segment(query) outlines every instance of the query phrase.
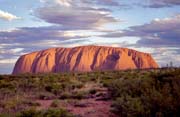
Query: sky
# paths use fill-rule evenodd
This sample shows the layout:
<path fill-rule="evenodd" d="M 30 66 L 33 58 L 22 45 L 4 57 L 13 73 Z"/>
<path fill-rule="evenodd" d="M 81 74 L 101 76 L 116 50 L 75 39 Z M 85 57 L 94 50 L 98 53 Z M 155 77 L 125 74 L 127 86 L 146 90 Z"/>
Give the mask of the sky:
<path fill-rule="evenodd" d="M 150 53 L 160 66 L 163 67 L 173 61 L 173 66 L 180 67 L 180 0 L 0 0 L 0 74 L 8 74 L 12 73 L 13 68 L 17 60 L 21 55 L 35 51 L 55 47 L 73 47 L 87 45 L 98 45 L 131 48 L 143 52 Z"/>

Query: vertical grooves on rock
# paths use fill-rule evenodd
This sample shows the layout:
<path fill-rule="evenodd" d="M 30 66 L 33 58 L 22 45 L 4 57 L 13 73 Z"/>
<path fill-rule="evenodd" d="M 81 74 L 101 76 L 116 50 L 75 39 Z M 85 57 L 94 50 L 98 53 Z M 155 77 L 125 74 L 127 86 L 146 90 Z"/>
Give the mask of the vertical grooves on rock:
<path fill-rule="evenodd" d="M 33 73 L 37 73 L 37 68 L 38 70 L 37 64 L 40 58 L 41 58 L 44 51 L 42 51 L 38 53 L 33 62 L 31 66 L 31 72 Z"/>
<path fill-rule="evenodd" d="M 98 56 L 101 49 L 101 47 L 99 47 L 94 56 L 93 63 L 92 61 L 91 67 L 90 65 L 91 70 L 96 70 L 95 65 L 95 64 L 97 61 L 97 56 Z"/>
<path fill-rule="evenodd" d="M 73 71 L 76 71 L 76 67 L 79 66 L 80 60 L 81 60 L 82 52 L 84 50 L 80 49 L 80 52 L 79 52 L 77 57 L 76 60 L 75 64 L 73 68 Z"/>
<path fill-rule="evenodd" d="M 55 72 L 58 73 L 56 72 L 61 72 L 61 71 L 60 67 L 64 67 L 60 65 L 62 65 L 60 62 L 61 56 L 62 58 L 66 50 L 65 48 L 58 48 L 60 49 L 56 49 L 55 60 Z"/>

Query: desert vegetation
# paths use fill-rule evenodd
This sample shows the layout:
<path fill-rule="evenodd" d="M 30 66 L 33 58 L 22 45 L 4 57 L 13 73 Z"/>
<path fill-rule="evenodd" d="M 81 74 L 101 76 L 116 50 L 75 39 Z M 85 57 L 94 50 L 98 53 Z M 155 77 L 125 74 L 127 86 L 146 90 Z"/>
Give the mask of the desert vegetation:
<path fill-rule="evenodd" d="M 180 70 L 178 69 L 169 69 L 167 70 L 145 71 L 139 73 L 142 75 L 138 75 L 138 73 L 126 78 L 121 77 L 123 78 L 113 80 L 112 82 L 108 84 L 108 89 L 110 90 L 112 98 L 113 98 L 112 111 L 120 116 L 129 116 L 140 117 L 138 116 L 159 117 L 175 117 L 180 116 L 180 102 L 179 104 L 180 98 Z"/>
<path fill-rule="evenodd" d="M 152 117 L 156 116 L 161 117 L 167 117 L 171 116 L 176 117 L 180 115 L 180 68 L 169 68 L 165 69 L 137 70 L 115 71 L 101 71 L 81 73 L 58 73 L 36 74 L 5 75 L 0 75 L 0 117 L 8 116 L 27 117 L 42 117 L 46 116 L 61 117 L 84 116 L 86 115 L 74 113 L 73 108 L 82 108 L 84 109 L 91 105 L 93 99 L 94 104 L 99 101 L 106 105 L 106 100 L 111 106 L 108 111 L 114 116 L 127 117 L 127 116 L 136 117 L 143 116 Z M 98 110 L 91 110 L 91 113 L 96 113 Z"/>

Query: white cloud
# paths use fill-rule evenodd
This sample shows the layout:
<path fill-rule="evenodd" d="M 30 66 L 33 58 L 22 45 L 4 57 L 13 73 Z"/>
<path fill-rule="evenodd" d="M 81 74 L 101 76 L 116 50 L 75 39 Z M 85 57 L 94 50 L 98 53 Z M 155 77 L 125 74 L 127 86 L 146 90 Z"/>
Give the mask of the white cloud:
<path fill-rule="evenodd" d="M 0 54 L 16 54 L 21 52 L 25 49 L 23 48 L 15 48 L 11 49 L 7 49 L 9 50 L 2 49 L 0 50 Z M 2 46 L 2 48 L 3 48 L 3 47 Z"/>
<path fill-rule="evenodd" d="M 18 53 L 23 51 L 25 49 L 23 48 L 17 48 L 13 49 L 10 49 L 10 52 L 14 53 Z"/>
<path fill-rule="evenodd" d="M 89 37 L 93 35 L 93 32 L 89 31 L 77 30 L 71 31 L 73 30 L 69 31 L 64 31 L 63 36 L 66 37 L 77 37 L 75 36 L 84 37 Z M 94 35 L 95 35 L 95 34 L 94 33 Z"/>
<path fill-rule="evenodd" d="M 44 3 L 46 1 L 44 0 L 40 0 L 40 3 Z"/>
<path fill-rule="evenodd" d="M 20 19 L 21 19 L 21 18 L 7 12 L 0 10 L 0 19 L 1 19 L 9 21 Z"/>
<path fill-rule="evenodd" d="M 46 3 L 48 5 L 53 5 L 51 4 L 55 5 L 58 5 L 66 7 L 70 7 L 72 4 L 72 0 L 40 0 L 41 3 Z"/>
<path fill-rule="evenodd" d="M 13 63 L 14 64 L 17 60 L 19 58 L 12 58 L 10 59 L 4 59 L 0 60 L 0 64 L 4 64 L 7 63 L 8 64 Z"/>
<path fill-rule="evenodd" d="M 71 0 L 55 0 L 55 2 L 63 6 L 69 7 L 70 5 L 71 7 Z"/>

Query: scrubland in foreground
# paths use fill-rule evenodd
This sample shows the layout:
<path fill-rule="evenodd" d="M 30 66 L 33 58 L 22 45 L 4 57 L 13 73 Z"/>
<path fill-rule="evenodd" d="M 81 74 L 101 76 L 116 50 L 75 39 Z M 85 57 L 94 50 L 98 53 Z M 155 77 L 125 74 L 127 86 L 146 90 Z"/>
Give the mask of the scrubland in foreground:
<path fill-rule="evenodd" d="M 96 117 L 100 116 L 105 117 L 125 117 L 130 116 L 137 117 L 141 116 L 154 117 L 154 116 L 163 117 L 171 116 L 175 117 L 180 116 L 180 68 L 169 68 L 167 69 L 138 70 L 116 71 L 112 71 L 81 73 L 65 73 L 33 74 L 9 75 L 0 75 L 0 117 L 9 117 L 13 116 L 22 117 L 44 117 L 48 116 L 59 117 Z"/>

